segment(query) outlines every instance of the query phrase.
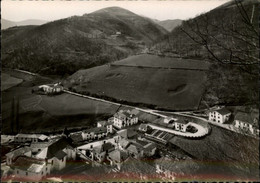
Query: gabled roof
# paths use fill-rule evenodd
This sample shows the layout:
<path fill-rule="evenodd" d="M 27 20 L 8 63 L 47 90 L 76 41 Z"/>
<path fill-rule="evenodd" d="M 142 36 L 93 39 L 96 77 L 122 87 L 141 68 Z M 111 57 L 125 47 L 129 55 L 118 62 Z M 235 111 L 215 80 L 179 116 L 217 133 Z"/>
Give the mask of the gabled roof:
<path fill-rule="evenodd" d="M 144 150 L 149 152 L 153 150 L 154 149 L 156 149 L 156 145 L 153 143 L 148 144 L 147 146 L 145 146 Z"/>
<path fill-rule="evenodd" d="M 93 150 L 94 151 L 97 153 L 98 153 L 107 152 L 105 151 L 109 152 L 113 151 L 115 148 L 113 144 L 109 142 L 98 146 L 96 146 L 94 147 Z"/>
<path fill-rule="evenodd" d="M 50 141 L 48 142 L 34 142 L 30 144 L 30 148 L 44 148 L 49 146 L 52 142 Z"/>
<path fill-rule="evenodd" d="M 79 133 L 73 133 L 68 136 L 75 142 L 79 142 L 84 140 L 81 132 Z"/>
<path fill-rule="evenodd" d="M 17 149 L 6 154 L 7 157 L 15 159 L 13 158 L 15 158 L 19 156 L 21 156 L 30 151 L 31 151 L 31 148 L 30 148 L 26 146 L 24 147 L 20 147 L 22 148 Z"/>
<path fill-rule="evenodd" d="M 125 139 L 121 139 L 119 142 L 119 144 L 123 147 L 127 148 L 127 146 L 131 143 Z"/>
<path fill-rule="evenodd" d="M 96 128 L 92 128 L 85 130 L 84 129 L 84 133 L 91 133 L 92 132 L 96 134 L 106 133 L 107 132 L 107 128 L 105 127 L 94 127 Z"/>
<path fill-rule="evenodd" d="M 147 130 L 147 124 L 140 124 L 139 128 L 137 129 L 145 131 Z"/>
<path fill-rule="evenodd" d="M 61 151 L 67 147 L 71 147 L 67 140 L 64 138 L 62 138 L 58 140 L 53 143 L 48 147 L 47 158 L 50 159 L 54 157 L 58 156 L 58 155 L 60 152 Z"/>
<path fill-rule="evenodd" d="M 28 157 L 22 156 L 20 157 L 18 157 L 18 158 L 13 165 L 15 167 L 19 169 L 24 170 L 30 172 L 37 173 L 41 172 L 45 165 L 45 160 L 39 160 Z"/>
<path fill-rule="evenodd" d="M 63 151 L 64 150 L 59 150 L 61 151 L 58 151 L 55 155 L 56 158 L 60 160 L 61 159 L 63 158 L 68 154 Z"/>
<path fill-rule="evenodd" d="M 177 119 L 179 120 L 175 121 L 175 123 L 184 124 L 188 124 L 190 122 L 187 120 Z"/>
<path fill-rule="evenodd" d="M 226 115 L 231 113 L 228 109 L 224 108 L 219 109 L 215 110 L 217 112 L 222 115 Z"/>
<path fill-rule="evenodd" d="M 127 150 L 136 154 L 141 153 L 139 152 L 143 149 L 141 147 L 136 144 L 130 144 L 127 149 Z"/>
<path fill-rule="evenodd" d="M 125 130 L 118 131 L 118 134 L 122 137 L 127 139 L 134 138 L 137 134 L 134 130 L 130 129 L 123 129 Z"/>
<path fill-rule="evenodd" d="M 115 150 L 109 153 L 109 157 L 113 160 L 118 161 L 116 162 L 121 162 L 125 161 L 128 157 L 128 154 L 126 152 L 118 150 Z"/>

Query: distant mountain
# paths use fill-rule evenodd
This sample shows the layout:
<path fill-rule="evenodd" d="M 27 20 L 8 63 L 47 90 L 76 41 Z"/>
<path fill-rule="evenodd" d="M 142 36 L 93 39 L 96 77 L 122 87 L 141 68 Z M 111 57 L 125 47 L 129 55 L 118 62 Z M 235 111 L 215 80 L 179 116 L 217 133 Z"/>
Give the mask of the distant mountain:
<path fill-rule="evenodd" d="M 47 23 L 43 25 L 39 26 L 14 27 L 2 31 L 2 64 L 6 67 L 14 67 L 41 73 L 62 75 L 67 74 L 71 74 L 80 69 L 87 68 L 111 62 L 123 58 L 141 51 L 146 47 L 151 45 L 160 38 L 167 34 L 166 30 L 152 21 L 142 17 L 122 8 L 116 7 L 112 7 L 99 10 L 92 13 L 81 16 L 75 16 Z"/>
<path fill-rule="evenodd" d="M 4 29 L 6 29 L 10 27 L 17 26 L 33 25 L 41 25 L 46 23 L 49 21 L 34 19 L 30 19 L 22 21 L 16 22 L 4 19 L 1 19 L 1 30 Z"/>
<path fill-rule="evenodd" d="M 181 25 L 182 21 L 183 20 L 177 19 L 173 19 L 175 20 L 170 20 L 158 21 L 157 24 L 158 24 L 170 32 L 176 27 L 180 25 Z"/>

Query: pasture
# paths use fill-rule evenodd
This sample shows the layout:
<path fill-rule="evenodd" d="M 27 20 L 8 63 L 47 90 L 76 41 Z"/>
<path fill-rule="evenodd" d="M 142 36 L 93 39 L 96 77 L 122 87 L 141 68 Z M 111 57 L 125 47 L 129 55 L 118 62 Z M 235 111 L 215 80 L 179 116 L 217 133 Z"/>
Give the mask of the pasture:
<path fill-rule="evenodd" d="M 10 75 L 6 73 L 2 72 L 1 75 L 1 91 L 3 91 L 7 89 L 17 85 L 23 82 L 23 80 L 15 77 L 13 77 Z"/>
<path fill-rule="evenodd" d="M 200 100 L 205 88 L 204 84 L 207 78 L 206 71 L 175 69 L 168 69 L 152 67 L 150 68 L 135 67 L 107 65 L 100 66 L 85 70 L 80 70 L 68 78 L 65 84 L 69 87 L 73 87 L 78 92 L 86 92 L 100 96 L 107 96 L 115 99 L 119 101 L 124 101 L 141 104 L 153 105 L 157 108 L 180 111 L 183 110 L 192 110 L 197 109 L 200 103 Z"/>
<path fill-rule="evenodd" d="M 139 54 L 141 55 L 136 55 L 114 62 L 112 65 L 124 66 L 145 67 L 164 68 L 167 69 L 177 69 L 204 70 L 208 70 L 210 63 L 206 61 L 196 60 L 190 59 L 186 59 L 167 57 L 163 57 L 155 55 L 143 54 Z"/>

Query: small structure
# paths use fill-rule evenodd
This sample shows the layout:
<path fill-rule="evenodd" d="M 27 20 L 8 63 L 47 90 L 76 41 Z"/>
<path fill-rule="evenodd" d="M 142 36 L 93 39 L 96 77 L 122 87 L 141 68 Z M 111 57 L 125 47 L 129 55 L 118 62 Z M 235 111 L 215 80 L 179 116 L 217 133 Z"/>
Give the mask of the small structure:
<path fill-rule="evenodd" d="M 131 143 L 127 148 L 126 150 L 130 156 L 131 156 L 138 159 L 138 158 L 142 158 L 144 154 L 144 152 L 143 147 L 138 144 L 135 144 Z"/>
<path fill-rule="evenodd" d="M 107 158 L 110 162 L 110 165 L 116 165 L 119 170 L 121 169 L 121 166 L 124 161 L 128 158 L 128 154 L 126 152 L 116 149 L 118 150 L 115 150 L 109 153 L 107 157 Z"/>
<path fill-rule="evenodd" d="M 258 123 L 259 119 L 258 115 L 250 114 L 251 113 L 240 112 L 240 111 L 236 113 L 234 120 L 234 126 L 239 129 L 246 131 L 250 131 L 252 134 L 259 135 L 259 125 Z"/>
<path fill-rule="evenodd" d="M 17 134 L 14 138 L 14 142 L 22 143 L 29 142 L 41 142 L 48 141 L 49 137 L 48 139 L 48 136 L 41 134 Z"/>
<path fill-rule="evenodd" d="M 120 139 L 118 143 L 118 144 L 119 149 L 125 150 L 130 144 L 130 142 L 128 140 L 124 139 Z"/>
<path fill-rule="evenodd" d="M 140 124 L 139 128 L 138 129 L 139 131 L 146 132 L 147 130 L 147 124 Z"/>
<path fill-rule="evenodd" d="M 39 160 L 23 156 L 25 157 L 19 157 L 15 162 L 13 165 L 14 171 L 14 175 L 18 178 L 24 180 L 40 181 L 45 176 L 50 174 L 50 167 L 46 162 L 45 160 Z"/>
<path fill-rule="evenodd" d="M 182 131 L 182 132 L 186 132 L 187 127 L 189 122 L 186 120 L 177 120 L 176 122 L 175 120 L 174 127 L 175 125 L 175 130 Z"/>
<path fill-rule="evenodd" d="M 212 121 L 223 124 L 224 123 L 228 121 L 231 115 L 231 113 L 228 109 L 224 108 L 219 109 L 215 110 L 209 112 L 209 120 Z"/>
<path fill-rule="evenodd" d="M 60 85 L 60 83 L 57 83 L 55 84 L 41 85 L 36 88 L 32 90 L 32 92 L 36 92 L 42 94 L 40 93 L 45 94 L 58 94 L 62 93 L 63 89 L 63 86 Z"/>
<path fill-rule="evenodd" d="M 114 115 L 114 121 L 113 125 L 118 128 L 120 129 L 124 127 L 133 125 L 138 123 L 138 117 L 133 113 L 129 110 L 125 111 L 121 110 L 115 114 Z"/>

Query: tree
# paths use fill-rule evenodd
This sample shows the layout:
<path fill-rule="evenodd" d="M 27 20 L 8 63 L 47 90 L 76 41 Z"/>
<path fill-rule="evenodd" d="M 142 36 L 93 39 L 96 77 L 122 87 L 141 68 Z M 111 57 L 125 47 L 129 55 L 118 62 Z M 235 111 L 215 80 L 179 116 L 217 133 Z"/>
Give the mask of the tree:
<path fill-rule="evenodd" d="M 246 1 L 239 0 L 235 0 L 230 3 L 232 4 L 225 7 L 221 7 L 214 10 L 208 13 L 201 15 L 194 19 L 184 22 L 181 30 L 195 43 L 204 47 L 209 54 L 209 57 L 223 64 L 227 64 L 238 65 L 244 70 L 250 73 L 254 74 L 258 74 L 258 72 L 254 72 L 254 68 L 258 65 L 260 60 L 258 55 L 259 51 L 258 21 L 257 11 L 255 10 L 257 6 L 258 2 L 247 4 L 246 5 Z"/>

